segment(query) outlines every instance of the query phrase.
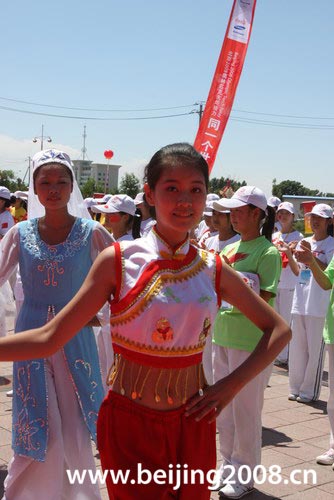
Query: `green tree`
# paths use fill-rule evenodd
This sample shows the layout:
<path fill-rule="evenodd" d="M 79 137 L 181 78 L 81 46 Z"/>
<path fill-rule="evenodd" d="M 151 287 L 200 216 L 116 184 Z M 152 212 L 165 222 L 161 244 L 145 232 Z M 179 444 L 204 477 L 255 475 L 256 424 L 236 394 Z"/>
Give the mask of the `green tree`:
<path fill-rule="evenodd" d="M 0 170 L 0 185 L 7 187 L 11 192 L 15 191 L 15 185 L 16 187 L 15 179 L 15 175 L 13 171 L 11 170 Z"/>
<path fill-rule="evenodd" d="M 285 180 L 277 184 L 274 178 L 272 188 L 272 194 L 277 197 L 281 199 L 284 195 L 307 196 L 321 196 L 322 194 L 316 189 L 310 189 L 304 186 L 300 182 L 289 180 Z"/>
<path fill-rule="evenodd" d="M 10 170 L 0 170 L 0 185 L 7 187 L 12 193 L 18 190 L 25 191 L 28 189 L 27 185 L 23 182 L 21 178 L 16 178 L 15 175 L 14 171 Z"/>
<path fill-rule="evenodd" d="M 104 192 L 104 186 L 100 183 L 96 183 L 94 179 L 93 178 L 89 178 L 86 182 L 86 183 L 82 185 L 80 189 L 82 194 L 83 198 L 92 197 L 95 192 Z"/>
<path fill-rule="evenodd" d="M 132 173 L 127 173 L 122 177 L 119 188 L 119 193 L 122 194 L 126 194 L 131 197 L 134 198 L 139 191 L 140 193 L 140 180 Z"/>
<path fill-rule="evenodd" d="M 209 182 L 209 192 L 211 193 L 215 193 L 219 195 L 220 195 L 220 191 L 224 189 L 225 187 L 229 186 L 235 191 L 240 187 L 246 185 L 247 185 L 246 180 L 241 182 L 227 178 L 222 177 L 218 179 L 218 178 L 213 177 L 215 178 L 210 179 Z"/>

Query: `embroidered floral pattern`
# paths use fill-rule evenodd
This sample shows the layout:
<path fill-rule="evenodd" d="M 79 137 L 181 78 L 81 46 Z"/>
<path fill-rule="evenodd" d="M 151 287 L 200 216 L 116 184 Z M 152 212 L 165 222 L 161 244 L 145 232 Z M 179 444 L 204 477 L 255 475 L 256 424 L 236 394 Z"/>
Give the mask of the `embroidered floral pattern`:
<path fill-rule="evenodd" d="M 91 257 L 92 235 L 96 223 L 90 220 L 77 218 L 74 223 L 66 241 L 57 245 L 47 245 L 39 236 L 37 219 L 21 223 L 19 227 L 20 245 L 20 265 L 21 275 L 27 292 L 25 301 L 22 306 L 23 315 L 17 319 L 17 327 L 18 331 L 37 326 L 51 319 L 71 298 L 80 285 L 85 274 L 91 266 Z M 46 364 L 54 360 L 37 360 L 14 363 L 13 440 L 14 453 L 44 462 L 48 444 L 49 428 L 48 416 L 49 394 L 46 373 Z M 60 355 L 64 356 L 69 379 L 72 384 L 85 422 L 94 440 L 96 439 L 96 422 L 98 410 L 103 398 L 103 394 L 98 357 L 95 340 L 93 334 L 82 330 L 66 344 Z M 54 295 L 54 286 L 58 286 L 56 295 Z M 53 366 L 57 367 L 58 357 Z M 52 304 L 56 298 L 58 303 Z"/>
<path fill-rule="evenodd" d="M 202 330 L 199 336 L 199 341 L 201 342 L 205 342 L 206 339 L 209 334 L 211 327 L 211 323 L 210 318 L 206 317 L 203 323 L 203 325 Z"/>
<path fill-rule="evenodd" d="M 43 282 L 45 286 L 58 286 L 56 276 L 64 274 L 64 269 L 61 265 L 67 257 L 73 257 L 82 247 L 88 245 L 88 235 L 90 230 L 88 221 L 81 219 L 77 219 L 74 223 L 71 231 L 66 240 L 58 245 L 47 245 L 40 237 L 38 231 L 38 219 L 33 219 L 27 222 L 27 228 L 23 236 L 23 243 L 28 252 L 32 254 L 34 258 L 43 262 L 37 265 L 37 271 L 46 273 L 46 277 Z"/>
<path fill-rule="evenodd" d="M 172 288 L 170 287 L 166 287 L 166 288 L 163 292 L 163 293 L 166 297 L 170 297 L 171 298 L 177 303 L 181 303 L 181 299 L 174 294 Z"/>
<path fill-rule="evenodd" d="M 138 295 L 133 302 L 124 307 L 124 310 L 119 313 L 112 312 L 110 323 L 113 326 L 126 323 L 130 321 L 140 314 L 148 305 L 156 295 L 158 295 L 167 282 L 175 283 L 185 281 L 201 272 L 207 264 L 207 258 L 209 253 L 205 252 L 199 256 L 192 262 L 189 265 L 176 270 L 170 269 L 164 269 L 157 271 L 146 286 Z"/>
<path fill-rule="evenodd" d="M 162 318 L 157 321 L 156 328 L 152 335 L 152 339 L 155 343 L 162 344 L 171 341 L 173 338 L 174 333 L 169 321 L 167 318 Z"/>
<path fill-rule="evenodd" d="M 13 426 L 16 432 L 15 434 L 15 446 L 20 446 L 29 451 L 37 451 L 40 449 L 41 445 L 38 439 L 38 432 L 46 425 L 46 421 L 42 418 L 29 419 L 29 412 L 28 407 L 37 407 L 37 402 L 31 387 L 32 371 L 40 370 L 43 367 L 39 361 L 28 362 L 27 366 L 21 366 L 17 371 L 17 386 L 14 393 L 20 402 L 21 409 Z"/>
<path fill-rule="evenodd" d="M 89 397 L 91 401 L 96 401 L 96 393 L 95 391 L 97 387 L 98 389 L 98 384 L 96 380 L 91 380 L 92 376 L 92 368 L 91 363 L 88 362 L 82 359 L 77 359 L 79 360 L 76 360 L 74 365 L 76 370 L 83 370 L 84 374 L 84 376 L 88 379 L 87 382 L 90 386 L 91 390 Z"/>
<path fill-rule="evenodd" d="M 161 346 L 151 346 L 146 344 L 131 340 L 117 333 L 112 332 L 112 338 L 113 342 L 118 345 L 126 348 L 131 351 L 135 351 L 144 354 L 148 354 L 157 356 L 161 357 L 182 356 L 188 356 L 192 355 L 197 354 L 203 351 L 204 341 L 200 341 L 197 345 L 193 345 L 184 347 L 168 347 L 160 345 Z"/>

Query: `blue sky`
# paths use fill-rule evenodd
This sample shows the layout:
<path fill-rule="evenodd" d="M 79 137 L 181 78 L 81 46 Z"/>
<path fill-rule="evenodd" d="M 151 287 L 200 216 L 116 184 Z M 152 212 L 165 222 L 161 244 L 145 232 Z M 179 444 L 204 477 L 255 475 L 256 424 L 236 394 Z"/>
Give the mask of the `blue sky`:
<path fill-rule="evenodd" d="M 87 128 L 87 155 L 90 160 L 104 162 L 104 149 L 114 150 L 113 162 L 122 165 L 120 176 L 132 171 L 141 179 L 144 165 L 158 148 L 166 144 L 179 141 L 194 141 L 198 125 L 198 115 L 189 113 L 197 108 L 194 103 L 206 100 L 224 36 L 233 0 L 171 0 L 167 2 L 126 0 L 121 1 L 107 0 L 60 0 L 56 2 L 12 0 L 3 7 L 0 22 L 0 41 L 2 49 L 2 76 L 0 88 L 0 169 L 12 169 L 22 177 L 27 167 L 27 158 L 39 150 L 39 143 L 32 143 L 32 137 L 41 135 L 41 124 L 56 146 L 65 149 L 75 160 L 81 157 L 83 126 Z M 249 47 L 230 119 L 223 137 L 212 175 L 216 177 L 227 176 L 256 185 L 270 195 L 273 177 L 279 182 L 286 179 L 296 180 L 308 187 L 334 192 L 333 146 L 334 138 L 334 103 L 333 34 L 334 0 L 258 0 Z M 186 115 L 167 118 L 136 120 L 91 120 L 87 118 L 133 118 L 180 114 Z M 37 115 L 41 113 L 83 117 L 74 119 Z M 82 111 L 64 108 L 88 108 L 102 111 Z M 32 113 L 23 113 L 1 108 L 21 109 Z M 266 124 L 256 124 L 253 120 L 265 120 Z M 30 105 L 7 99 L 36 103 Z M 281 126 L 273 126 L 268 123 L 279 122 Z M 329 126 L 333 128 L 304 128 Z M 250 123 L 236 119 L 248 119 Z M 160 111 L 139 111 L 156 109 Z"/>

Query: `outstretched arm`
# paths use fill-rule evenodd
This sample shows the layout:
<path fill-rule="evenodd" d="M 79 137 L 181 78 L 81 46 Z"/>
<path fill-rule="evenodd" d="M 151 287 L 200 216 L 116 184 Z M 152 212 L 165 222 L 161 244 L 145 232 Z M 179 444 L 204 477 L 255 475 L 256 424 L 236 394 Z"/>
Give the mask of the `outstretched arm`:
<path fill-rule="evenodd" d="M 223 264 L 221 280 L 221 290 L 224 300 L 235 306 L 259 328 L 263 331 L 263 336 L 250 356 L 233 372 L 213 385 L 206 388 L 204 397 L 196 396 L 187 404 L 187 415 L 194 414 L 198 420 L 207 415 L 212 408 L 216 408 L 215 418 L 220 412 L 247 383 L 271 363 L 291 338 L 291 330 L 284 320 L 262 298 L 257 295 L 247 286 L 236 272 L 228 266 Z"/>
<path fill-rule="evenodd" d="M 114 247 L 109 247 L 98 256 L 82 286 L 74 297 L 52 320 L 41 327 L 23 332 L 0 339 L 0 361 L 32 359 L 49 356 L 55 352 L 66 343 L 82 328 L 89 322 L 114 292 L 115 288 L 114 257 Z"/>

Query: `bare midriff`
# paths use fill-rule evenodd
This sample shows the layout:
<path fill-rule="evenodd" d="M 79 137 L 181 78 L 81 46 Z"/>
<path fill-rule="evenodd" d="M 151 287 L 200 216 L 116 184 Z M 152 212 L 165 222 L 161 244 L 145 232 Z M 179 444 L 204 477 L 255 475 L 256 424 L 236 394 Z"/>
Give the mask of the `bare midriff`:
<path fill-rule="evenodd" d="M 198 364 L 180 368 L 162 368 L 143 365 L 125 358 L 118 354 L 116 357 L 115 362 L 109 374 L 108 384 L 113 391 L 126 397 L 141 405 L 154 409 L 169 410 L 177 408 L 186 403 L 187 400 L 196 394 L 202 394 L 203 389 L 207 385 L 204 374 L 202 364 Z"/>

